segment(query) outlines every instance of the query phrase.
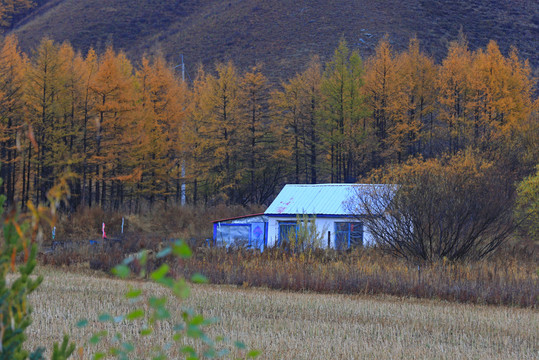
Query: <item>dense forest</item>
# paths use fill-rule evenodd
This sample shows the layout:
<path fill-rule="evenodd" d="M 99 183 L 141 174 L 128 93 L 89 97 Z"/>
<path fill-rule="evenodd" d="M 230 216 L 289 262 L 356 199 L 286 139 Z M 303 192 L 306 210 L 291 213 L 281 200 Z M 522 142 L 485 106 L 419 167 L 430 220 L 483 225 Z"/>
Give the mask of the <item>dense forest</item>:
<path fill-rule="evenodd" d="M 232 62 L 216 64 L 212 69 L 199 68 L 192 84 L 182 80 L 181 73 L 159 56 L 143 57 L 136 66 L 122 53 L 110 47 L 101 55 L 92 50 L 82 55 L 67 43 L 59 44 L 45 38 L 30 56 L 22 52 L 14 36 L 3 38 L 0 51 L 0 175 L 4 180 L 1 189 L 11 205 L 25 207 L 28 201 L 43 201 L 59 175 L 65 174 L 71 192 L 70 207 L 89 206 L 135 211 L 157 205 L 165 206 L 181 202 L 182 184 L 186 184 L 186 202 L 193 204 L 261 204 L 269 202 L 284 183 L 356 182 L 369 175 L 372 170 L 403 163 L 412 158 L 428 159 L 457 154 L 471 149 L 500 166 L 515 183 L 531 173 L 539 160 L 539 130 L 535 81 L 527 61 L 520 59 L 515 49 L 505 57 L 493 41 L 484 49 L 471 52 L 463 36 L 450 44 L 446 57 L 439 64 L 422 51 L 418 39 L 410 39 L 408 51 L 394 52 L 387 37 L 380 41 L 373 56 L 363 59 L 341 39 L 331 60 L 323 64 L 316 56 L 304 66 L 304 71 L 278 85 L 271 83 L 264 75 L 263 64 L 245 70 L 236 68 Z"/>

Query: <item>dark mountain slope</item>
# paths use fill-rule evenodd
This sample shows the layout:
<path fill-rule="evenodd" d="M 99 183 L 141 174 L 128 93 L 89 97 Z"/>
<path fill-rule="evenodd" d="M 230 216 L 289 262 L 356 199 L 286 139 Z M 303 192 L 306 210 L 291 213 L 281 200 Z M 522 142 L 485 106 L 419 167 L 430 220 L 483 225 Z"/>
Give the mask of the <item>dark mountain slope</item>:
<path fill-rule="evenodd" d="M 184 54 L 189 69 L 192 74 L 197 63 L 211 65 L 217 61 L 232 60 L 242 68 L 260 62 L 265 63 L 265 72 L 273 78 L 287 77 L 302 69 L 312 54 L 318 54 L 324 59 L 331 55 L 340 37 L 344 35 L 352 47 L 359 49 L 363 56 L 370 55 L 379 39 L 387 33 L 398 51 L 405 48 L 410 37 L 417 35 L 426 50 L 438 60 L 445 55 L 448 42 L 455 39 L 461 26 L 472 48 L 484 47 L 490 39 L 496 40 L 505 54 L 513 44 L 519 49 L 522 56 L 528 58 L 535 68 L 539 63 L 538 44 L 539 34 L 539 2 L 532 0 L 511 1 L 493 0 L 468 1 L 464 0 L 406 0 L 400 1 L 378 0 L 297 1 L 291 0 L 118 0 L 112 1 L 92 0 L 50 0 L 17 25 L 14 30 L 26 50 L 34 47 L 45 34 L 58 41 L 67 40 L 84 52 L 92 45 L 100 51 L 109 43 L 126 51 L 135 61 L 145 52 L 162 51 L 169 60 L 177 62 L 180 54 Z"/>

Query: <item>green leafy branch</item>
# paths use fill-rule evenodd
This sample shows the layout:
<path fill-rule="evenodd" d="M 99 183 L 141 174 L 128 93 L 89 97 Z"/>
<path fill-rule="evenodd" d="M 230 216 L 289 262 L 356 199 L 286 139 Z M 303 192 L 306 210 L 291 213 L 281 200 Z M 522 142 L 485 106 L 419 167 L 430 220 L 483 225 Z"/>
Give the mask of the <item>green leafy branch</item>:
<path fill-rule="evenodd" d="M 167 355 L 174 348 L 184 355 L 185 359 L 191 360 L 204 358 L 209 359 L 222 357 L 230 355 L 230 350 L 224 346 L 231 341 L 222 337 L 210 338 L 204 330 L 219 321 L 215 318 L 206 319 L 202 314 L 197 314 L 190 309 L 183 309 L 179 318 L 172 326 L 172 340 L 164 345 L 154 346 L 152 359 L 157 360 L 167 359 Z M 161 322 L 174 322 L 170 308 L 170 302 L 167 296 L 145 296 L 143 289 L 136 287 L 130 287 L 124 297 L 136 307 L 124 315 L 114 316 L 106 313 L 99 316 L 98 321 L 106 323 L 117 324 L 126 322 L 130 323 L 139 322 L 143 324 L 139 333 L 140 337 L 149 337 L 153 335 L 155 327 Z M 132 277 L 147 278 L 171 291 L 175 298 L 182 301 L 188 298 L 190 294 L 190 288 L 188 283 L 183 277 L 175 278 L 171 275 L 169 265 L 165 262 L 155 270 L 148 273 L 147 269 L 149 253 L 145 250 L 129 257 L 113 269 L 113 274 L 122 279 L 127 279 Z M 119 359 L 128 359 L 136 353 L 137 342 L 132 339 L 124 339 L 121 333 L 111 334 L 105 329 L 94 334 L 89 341 L 91 345 L 95 345 L 108 338 L 112 346 L 105 352 L 96 352 L 93 356 L 93 360 L 98 360 L 110 355 Z M 158 253 L 154 258 L 159 259 L 171 256 L 181 259 L 191 258 L 191 250 L 183 241 L 178 240 Z M 234 342 L 234 346 L 244 354 L 244 358 L 255 358 L 261 353 L 257 350 L 247 351 L 245 344 L 238 342 Z M 202 274 L 194 274 L 190 279 L 191 283 L 199 284 L 208 283 L 207 279 Z M 194 346 L 185 343 L 185 339 L 195 340 L 201 350 L 197 351 Z M 82 319 L 76 326 L 83 327 L 88 326 L 88 320 Z M 139 273 L 133 273 L 132 269 L 136 263 Z"/>

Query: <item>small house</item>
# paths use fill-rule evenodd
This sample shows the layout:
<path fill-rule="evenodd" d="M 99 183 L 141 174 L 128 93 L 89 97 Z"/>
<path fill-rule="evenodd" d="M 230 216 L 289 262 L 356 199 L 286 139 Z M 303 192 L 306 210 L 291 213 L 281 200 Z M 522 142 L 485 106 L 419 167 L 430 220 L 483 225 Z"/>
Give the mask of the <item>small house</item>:
<path fill-rule="evenodd" d="M 361 202 L 359 197 L 366 196 L 373 187 L 384 187 L 388 185 L 353 184 L 287 184 L 282 190 L 264 213 L 229 219 L 214 221 L 214 243 L 220 246 L 241 245 L 262 250 L 267 247 L 279 246 L 290 237 L 291 232 L 296 232 L 301 221 L 306 217 L 314 221 L 318 235 L 322 238 L 322 247 L 342 250 L 360 246 L 373 244 L 373 239 L 362 220 L 365 214 L 361 212 Z"/>

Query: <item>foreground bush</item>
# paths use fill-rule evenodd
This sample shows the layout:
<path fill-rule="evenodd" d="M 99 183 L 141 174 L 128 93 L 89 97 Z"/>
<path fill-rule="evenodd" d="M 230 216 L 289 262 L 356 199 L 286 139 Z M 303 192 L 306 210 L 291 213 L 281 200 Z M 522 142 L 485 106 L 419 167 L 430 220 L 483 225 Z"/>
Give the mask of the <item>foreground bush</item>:
<path fill-rule="evenodd" d="M 32 310 L 28 303 L 28 296 L 35 291 L 42 281 L 42 277 L 31 276 L 37 263 L 36 259 L 38 247 L 36 241 L 40 231 L 40 221 L 51 221 L 49 209 L 40 206 L 36 208 L 30 203 L 31 215 L 21 216 L 14 210 L 10 211 L 7 216 L 3 216 L 5 197 L 0 195 L 0 214 L 4 223 L 2 234 L 0 238 L 0 360 L 21 360 L 29 358 L 33 360 L 43 359 L 44 348 L 40 347 L 29 353 L 23 346 L 26 339 L 25 331 L 31 323 L 31 316 Z M 51 359 L 56 360 L 65 360 L 76 350 L 74 344 L 70 344 L 68 337 L 64 335 L 64 340 L 60 346 L 54 344 Z"/>

